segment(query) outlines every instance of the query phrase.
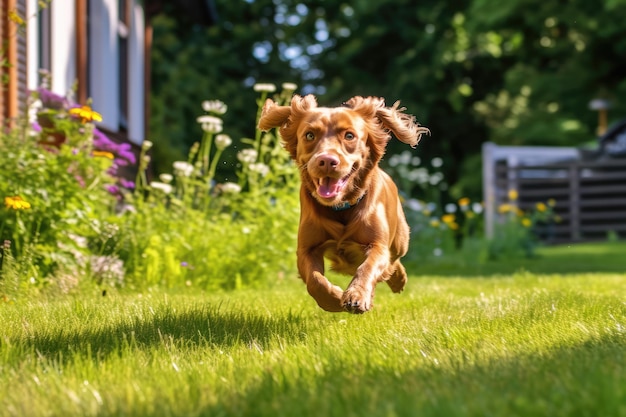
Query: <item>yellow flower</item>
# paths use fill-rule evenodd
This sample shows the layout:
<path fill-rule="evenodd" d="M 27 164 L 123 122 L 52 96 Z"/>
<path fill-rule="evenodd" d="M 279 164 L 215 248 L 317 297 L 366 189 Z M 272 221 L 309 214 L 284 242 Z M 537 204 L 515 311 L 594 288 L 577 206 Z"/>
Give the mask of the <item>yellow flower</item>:
<path fill-rule="evenodd" d="M 462 207 L 469 206 L 470 202 L 470 199 L 466 197 L 465 197 L 458 200 L 458 205 Z"/>
<path fill-rule="evenodd" d="M 459 229 L 459 225 L 455 222 L 450 222 L 452 223 L 448 223 L 448 227 L 452 230 L 457 230 Z"/>
<path fill-rule="evenodd" d="M 547 202 L 548 206 L 553 207 L 557 206 L 556 205 L 556 200 L 554 198 L 550 198 Z"/>
<path fill-rule="evenodd" d="M 455 221 L 455 215 L 453 214 L 447 214 L 442 216 L 441 220 L 445 223 L 449 225 Z"/>
<path fill-rule="evenodd" d="M 14 196 L 12 197 L 5 197 L 4 203 L 5 203 L 6 208 L 16 210 L 22 210 L 31 208 L 31 204 L 24 200 L 19 196 Z"/>
<path fill-rule="evenodd" d="M 521 221 L 522 225 L 527 228 L 531 226 L 532 225 L 532 221 L 528 218 L 523 218 Z"/>
<path fill-rule="evenodd" d="M 519 218 L 520 217 L 524 216 L 524 211 L 518 208 L 516 208 L 516 214 Z"/>
<path fill-rule="evenodd" d="M 82 123 L 94 121 L 100 122 L 103 120 L 101 115 L 93 110 L 88 106 L 81 106 L 83 107 L 78 107 L 70 109 L 69 113 L 78 117 L 82 119 Z"/>
<path fill-rule="evenodd" d="M 536 204 L 536 209 L 540 212 L 544 212 L 548 209 L 547 208 L 546 204 L 540 202 Z"/>
<path fill-rule="evenodd" d="M 439 220 L 435 219 L 433 219 L 430 221 L 430 225 L 434 228 L 438 228 L 440 225 L 440 224 Z"/>
<path fill-rule="evenodd" d="M 92 156 L 97 157 L 101 157 L 113 160 L 115 157 L 113 153 L 104 151 L 97 151 L 97 150 L 92 152 Z"/>
<path fill-rule="evenodd" d="M 508 191 L 508 196 L 509 200 L 514 201 L 516 201 L 517 200 L 519 195 L 518 194 L 517 190 L 513 189 L 512 189 Z"/>
<path fill-rule="evenodd" d="M 8 19 L 16 24 L 20 26 L 24 26 L 25 22 L 21 16 L 14 10 L 10 10 L 8 13 Z"/>
<path fill-rule="evenodd" d="M 468 219 L 471 219 L 475 217 L 475 213 L 472 211 L 467 211 L 469 212 L 465 212 L 467 213 L 465 214 Z"/>
<path fill-rule="evenodd" d="M 498 208 L 498 212 L 502 214 L 502 213 L 506 213 L 512 211 L 514 207 L 510 204 L 508 204 L 504 203 L 506 204 L 501 204 Z"/>

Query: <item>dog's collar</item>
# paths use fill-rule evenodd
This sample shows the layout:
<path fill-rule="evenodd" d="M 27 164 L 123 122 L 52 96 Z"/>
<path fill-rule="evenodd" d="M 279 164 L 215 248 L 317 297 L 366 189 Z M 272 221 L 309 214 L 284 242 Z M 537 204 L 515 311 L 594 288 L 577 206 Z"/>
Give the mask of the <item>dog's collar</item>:
<path fill-rule="evenodd" d="M 363 195 L 358 198 L 354 204 L 349 204 L 351 203 L 347 201 L 336 205 L 331 206 L 332 211 L 343 211 L 355 206 L 363 199 L 364 195 Z"/>

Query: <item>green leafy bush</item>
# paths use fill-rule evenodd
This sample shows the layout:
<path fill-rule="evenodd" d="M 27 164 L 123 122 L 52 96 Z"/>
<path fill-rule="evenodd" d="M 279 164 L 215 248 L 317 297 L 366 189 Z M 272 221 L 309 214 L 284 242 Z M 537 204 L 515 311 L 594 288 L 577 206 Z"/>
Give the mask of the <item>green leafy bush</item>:
<path fill-rule="evenodd" d="M 254 139 L 242 139 L 236 181 L 220 183 L 215 181 L 222 151 L 234 141 L 223 132 L 221 116 L 228 108 L 219 101 L 204 101 L 205 114 L 197 118 L 205 133 L 184 161 L 175 161 L 172 172 L 160 175 L 159 181 L 148 181 L 147 172 L 151 143 L 146 140 L 139 156 L 139 173 L 135 182 L 117 176 L 117 167 L 136 161 L 128 146 L 110 141 L 93 123 L 102 119 L 98 113 L 42 88 L 34 92 L 30 104 L 32 120 L 21 120 L 0 139 L 0 161 L 4 168 L 0 176 L 0 194 L 4 200 L 4 208 L 0 212 L 0 238 L 4 243 L 0 252 L 0 295 L 12 296 L 28 288 L 52 288 L 67 292 L 87 281 L 106 287 L 115 286 L 144 289 L 154 285 L 174 286 L 192 286 L 205 289 L 230 289 L 267 284 L 295 271 L 295 244 L 298 221 L 298 171 L 274 134 L 258 132 Z M 273 98 L 286 103 L 293 90 L 285 90 Z M 262 86 L 258 105 L 262 105 L 269 92 Z"/>
<path fill-rule="evenodd" d="M 114 154 L 98 151 L 93 145 L 94 126 L 89 117 L 100 117 L 88 107 L 57 108 L 40 107 L 39 116 L 43 116 L 49 122 L 46 127 L 23 120 L 7 133 L 2 134 L 0 142 L 0 163 L 3 167 L 0 184 L 0 194 L 3 198 L 4 208 L 0 210 L 0 237 L 4 242 L 3 259 L 9 254 L 20 265 L 22 284 L 27 282 L 39 284 L 60 274 L 73 273 L 77 266 L 84 263 L 82 258 L 87 256 L 77 242 L 78 237 L 89 238 L 97 235 L 102 217 L 116 202 L 104 186 L 113 184 L 116 180 L 111 174 Z M 38 99 L 41 91 L 33 94 L 32 99 Z M 3 266 L 3 277 L 6 270 Z"/>
<path fill-rule="evenodd" d="M 130 272 L 126 281 L 137 287 L 156 284 L 169 286 L 184 285 L 212 289 L 231 289 L 270 283 L 295 270 L 295 245 L 299 213 L 298 204 L 299 177 L 297 167 L 293 164 L 276 135 L 257 131 L 255 139 L 242 139 L 241 143 L 251 145 L 238 152 L 237 182 L 216 183 L 215 173 L 224 149 L 232 144 L 231 138 L 223 133 L 222 115 L 227 111 L 227 105 L 217 100 L 202 102 L 206 114 L 197 117 L 204 133 L 200 141 L 192 146 L 187 160 L 173 162 L 172 173 L 161 174 L 158 181 L 146 181 L 146 176 L 140 173 L 137 183 L 139 193 L 127 196 L 132 209 L 123 216 L 123 236 L 116 245 L 123 254 Z M 146 165 L 151 144 L 146 143 L 140 158 Z M 274 98 L 280 102 L 288 101 L 292 91 L 285 91 Z M 270 91 L 263 91 L 258 102 L 259 109 Z"/>

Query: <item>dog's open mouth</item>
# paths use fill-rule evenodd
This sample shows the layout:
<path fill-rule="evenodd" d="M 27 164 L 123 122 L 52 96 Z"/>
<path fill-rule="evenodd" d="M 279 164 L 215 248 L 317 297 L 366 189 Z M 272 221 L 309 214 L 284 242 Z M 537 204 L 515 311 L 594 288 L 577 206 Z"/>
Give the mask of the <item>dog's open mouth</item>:
<path fill-rule="evenodd" d="M 349 174 L 342 178 L 338 178 L 324 177 L 319 179 L 318 184 L 317 192 L 320 197 L 327 199 L 332 199 L 338 196 L 347 183 L 350 176 Z"/>

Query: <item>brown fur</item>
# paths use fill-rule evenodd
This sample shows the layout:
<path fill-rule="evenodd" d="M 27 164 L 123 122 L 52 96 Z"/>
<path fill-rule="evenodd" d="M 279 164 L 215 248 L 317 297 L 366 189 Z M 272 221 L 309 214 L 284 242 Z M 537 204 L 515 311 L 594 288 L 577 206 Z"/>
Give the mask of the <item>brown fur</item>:
<path fill-rule="evenodd" d="M 290 106 L 279 106 L 270 99 L 265 102 L 258 127 L 264 131 L 278 126 L 285 147 L 300 168 L 302 184 L 300 193 L 301 211 L 297 248 L 298 268 L 310 294 L 323 309 L 334 312 L 343 311 L 362 313 L 372 309 L 375 285 L 384 280 L 394 292 L 402 292 L 407 280 L 406 271 L 399 260 L 408 251 L 409 229 L 399 200 L 397 188 L 388 175 L 377 166 L 384 153 L 391 132 L 401 141 L 415 147 L 418 143 L 422 134 L 429 133 L 428 129 L 416 123 L 414 117 L 404 113 L 398 102 L 386 108 L 383 98 L 354 96 L 342 107 L 333 108 L 319 107 L 313 95 L 302 96 L 294 95 Z M 329 259 L 333 270 L 354 276 L 345 291 L 330 282 L 324 275 L 324 258 Z M 348 203 L 348 208 L 335 209 Z"/>

